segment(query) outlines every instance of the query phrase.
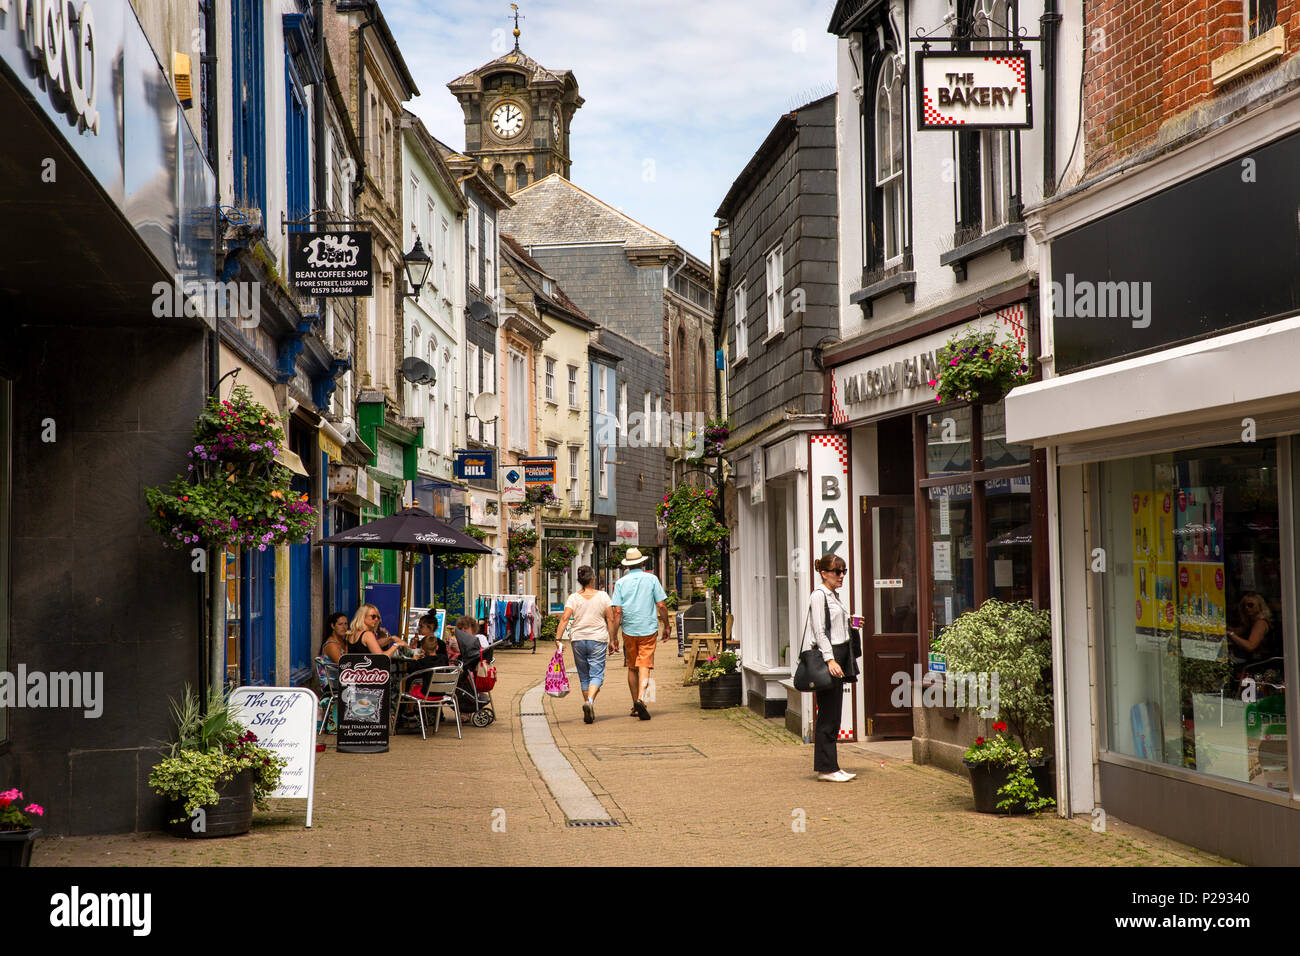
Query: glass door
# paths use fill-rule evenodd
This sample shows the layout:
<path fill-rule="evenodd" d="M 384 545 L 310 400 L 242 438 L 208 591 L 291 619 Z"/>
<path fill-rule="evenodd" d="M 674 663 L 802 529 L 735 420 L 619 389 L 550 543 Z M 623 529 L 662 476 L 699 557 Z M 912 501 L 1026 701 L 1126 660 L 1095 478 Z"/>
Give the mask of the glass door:
<path fill-rule="evenodd" d="M 860 500 L 862 553 L 866 564 L 859 578 L 862 583 L 863 633 L 863 662 L 867 732 L 869 736 L 912 737 L 913 727 L 910 698 L 895 704 L 897 682 L 893 676 L 901 672 L 911 678 L 918 659 L 918 582 L 915 549 L 916 538 L 915 501 L 911 495 L 863 496 Z"/>

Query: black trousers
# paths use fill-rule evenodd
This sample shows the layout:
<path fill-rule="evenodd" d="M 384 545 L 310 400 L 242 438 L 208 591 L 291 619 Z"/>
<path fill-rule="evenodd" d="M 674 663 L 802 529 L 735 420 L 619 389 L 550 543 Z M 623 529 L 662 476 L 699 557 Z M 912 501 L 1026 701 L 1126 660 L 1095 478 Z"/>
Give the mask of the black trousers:
<path fill-rule="evenodd" d="M 835 679 L 831 688 L 816 693 L 817 715 L 814 733 L 814 771 L 818 773 L 832 773 L 840 769 L 837 754 L 837 740 L 842 718 L 844 680 Z M 846 643 L 841 645 L 832 645 L 834 656 L 842 671 L 849 678 L 856 678 L 851 658 L 850 645 Z"/>

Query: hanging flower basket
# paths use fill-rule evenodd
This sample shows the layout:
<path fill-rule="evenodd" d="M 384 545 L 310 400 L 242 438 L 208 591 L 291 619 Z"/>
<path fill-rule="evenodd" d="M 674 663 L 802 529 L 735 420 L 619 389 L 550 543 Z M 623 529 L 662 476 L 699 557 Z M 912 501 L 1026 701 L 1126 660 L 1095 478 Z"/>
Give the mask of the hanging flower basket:
<path fill-rule="evenodd" d="M 673 490 L 657 508 L 657 515 L 664 524 L 670 547 L 670 553 L 687 573 L 709 575 L 720 570 L 723 549 L 730 532 L 716 517 L 717 497 L 714 489 L 700 489 L 682 485 Z"/>
<path fill-rule="evenodd" d="M 568 545 L 553 543 L 548 546 L 546 555 L 542 565 L 549 573 L 561 573 L 569 568 L 577 554 L 576 550 Z"/>
<path fill-rule="evenodd" d="M 952 337 L 938 353 L 939 376 L 928 383 L 938 391 L 937 403 L 964 401 L 974 404 L 996 404 L 1013 388 L 1030 380 L 1032 359 L 1024 355 L 1021 347 L 1014 343 L 998 340 L 996 330 L 980 332 L 969 331 Z"/>
<path fill-rule="evenodd" d="M 289 470 L 273 461 L 285 438 L 270 410 L 253 401 L 248 388 L 237 387 L 228 402 L 211 397 L 195 424 L 195 445 L 188 454 L 192 461 L 186 472 L 165 486 L 145 489 L 150 525 L 172 549 L 196 545 L 211 548 L 246 547 L 260 550 L 308 540 L 316 524 L 316 513 L 305 494 L 294 494 Z"/>
<path fill-rule="evenodd" d="M 473 553 L 450 553 L 438 556 L 437 564 L 445 568 L 467 570 L 475 567 L 483 554 Z M 487 536 L 487 530 L 468 524 L 464 527 L 464 532 L 479 542 L 483 542 Z"/>

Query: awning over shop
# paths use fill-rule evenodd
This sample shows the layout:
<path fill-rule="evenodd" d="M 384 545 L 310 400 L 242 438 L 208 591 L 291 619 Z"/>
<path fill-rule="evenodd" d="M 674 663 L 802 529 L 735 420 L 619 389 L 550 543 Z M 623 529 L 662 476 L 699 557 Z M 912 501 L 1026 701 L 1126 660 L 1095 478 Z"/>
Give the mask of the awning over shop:
<path fill-rule="evenodd" d="M 275 461 L 288 469 L 292 472 L 303 477 L 310 477 L 299 455 L 285 448 L 281 448 L 275 455 Z"/>
<path fill-rule="evenodd" d="M 1139 432 L 1171 431 L 1165 447 L 1179 447 L 1178 436 L 1187 434 L 1190 427 L 1221 422 L 1239 441 L 1243 417 L 1256 417 L 1262 430 L 1264 414 L 1293 412 L 1300 402 L 1300 379 L 1295 370 L 1295 356 L 1300 354 L 1300 318 L 1290 318 L 1016 388 L 1005 399 L 1007 441 L 1042 446 L 1116 439 Z"/>

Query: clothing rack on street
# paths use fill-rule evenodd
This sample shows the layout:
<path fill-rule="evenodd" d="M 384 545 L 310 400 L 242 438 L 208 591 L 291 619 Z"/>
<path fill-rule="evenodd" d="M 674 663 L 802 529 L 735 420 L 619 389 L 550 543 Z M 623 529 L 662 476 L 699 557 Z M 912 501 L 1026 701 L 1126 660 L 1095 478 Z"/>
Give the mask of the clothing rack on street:
<path fill-rule="evenodd" d="M 532 653 L 536 653 L 537 636 L 540 629 L 540 613 L 535 595 L 514 593 L 490 593 L 484 592 L 476 596 L 476 611 L 478 601 L 487 601 L 492 608 L 499 602 L 518 603 L 522 612 L 530 603 L 532 607 L 531 620 L 527 630 L 527 638 L 532 644 Z M 503 639 L 494 633 L 495 611 L 490 611 L 488 633 L 490 639 L 495 643 L 507 642 L 512 646 L 520 646 L 525 640 L 511 640 L 507 634 Z M 505 626 L 495 625 L 500 627 L 503 634 L 506 630 Z"/>

